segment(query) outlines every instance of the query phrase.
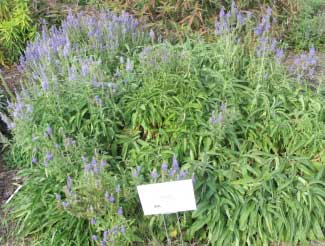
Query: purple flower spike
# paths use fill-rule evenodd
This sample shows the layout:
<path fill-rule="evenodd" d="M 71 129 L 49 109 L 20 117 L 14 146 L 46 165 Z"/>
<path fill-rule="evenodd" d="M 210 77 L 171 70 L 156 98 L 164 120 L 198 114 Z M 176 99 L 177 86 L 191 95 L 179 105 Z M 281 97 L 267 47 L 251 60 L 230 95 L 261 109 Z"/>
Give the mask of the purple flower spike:
<path fill-rule="evenodd" d="M 309 55 L 311 56 L 315 56 L 316 55 L 316 51 L 314 47 L 311 47 L 309 51 Z"/>
<path fill-rule="evenodd" d="M 107 166 L 107 162 L 104 160 L 103 160 L 100 162 L 100 166 L 103 167 Z"/>
<path fill-rule="evenodd" d="M 141 166 L 137 166 L 135 170 L 132 170 L 132 176 L 134 177 L 138 177 L 140 173 L 141 169 Z"/>
<path fill-rule="evenodd" d="M 46 129 L 45 133 L 45 137 L 46 136 L 48 137 L 52 135 L 53 131 L 53 130 L 49 125 Z"/>
<path fill-rule="evenodd" d="M 114 226 L 112 230 L 114 235 L 117 235 L 118 233 L 118 226 Z"/>
<path fill-rule="evenodd" d="M 90 222 L 93 226 L 94 225 L 96 224 L 96 219 L 94 218 L 92 218 Z"/>
<path fill-rule="evenodd" d="M 41 84 L 42 88 L 44 91 L 48 91 L 49 89 L 49 84 L 47 80 L 42 80 Z"/>
<path fill-rule="evenodd" d="M 172 177 L 176 174 L 177 171 L 175 169 L 171 169 L 169 173 L 169 176 Z"/>
<path fill-rule="evenodd" d="M 60 201 L 61 199 L 61 195 L 56 193 L 55 196 L 57 201 Z"/>
<path fill-rule="evenodd" d="M 127 58 L 126 67 L 125 65 L 126 72 L 131 72 L 133 69 L 133 65 L 130 60 L 131 59 Z"/>
<path fill-rule="evenodd" d="M 46 161 L 50 161 L 53 160 L 53 154 L 51 152 L 47 152 L 46 154 L 46 158 L 45 156 Z"/>
<path fill-rule="evenodd" d="M 125 234 L 126 233 L 126 229 L 125 226 L 121 226 L 121 229 L 120 230 L 122 234 Z"/>
<path fill-rule="evenodd" d="M 88 173 L 89 173 L 91 169 L 91 165 L 90 164 L 86 164 L 85 167 L 85 172 Z"/>
<path fill-rule="evenodd" d="M 117 213 L 119 215 L 123 215 L 123 211 L 122 207 L 119 207 Z"/>
<path fill-rule="evenodd" d="M 99 173 L 99 169 L 96 165 L 93 169 L 94 174 L 98 174 Z"/>
<path fill-rule="evenodd" d="M 227 104 L 223 102 L 222 101 L 220 108 L 220 109 L 223 113 L 226 112 L 227 106 Z"/>
<path fill-rule="evenodd" d="M 164 161 L 161 166 L 162 171 L 166 172 L 168 170 L 168 166 L 166 162 Z"/>
<path fill-rule="evenodd" d="M 219 18 L 222 19 L 223 19 L 225 15 L 225 11 L 224 6 L 223 8 L 222 6 L 219 14 Z"/>
<path fill-rule="evenodd" d="M 184 179 L 186 177 L 187 173 L 187 171 L 186 170 L 182 170 L 179 175 L 179 179 Z"/>
<path fill-rule="evenodd" d="M 107 230 L 103 232 L 103 241 L 105 241 L 106 242 L 108 238 L 109 231 Z"/>
<path fill-rule="evenodd" d="M 107 246 L 107 245 L 106 241 L 102 240 L 104 241 L 101 241 L 101 246 Z"/>
<path fill-rule="evenodd" d="M 63 207 L 66 208 L 69 206 L 69 202 L 67 201 L 63 201 L 62 204 Z"/>
<path fill-rule="evenodd" d="M 93 235 L 92 238 L 92 240 L 97 241 L 98 239 L 99 238 L 95 235 Z"/>
<path fill-rule="evenodd" d="M 240 25 L 243 25 L 245 22 L 245 20 L 240 12 L 237 14 L 237 20 Z"/>
<path fill-rule="evenodd" d="M 68 190 L 71 190 L 72 186 L 72 179 L 69 175 L 67 178 L 67 186 Z"/>
<path fill-rule="evenodd" d="M 97 162 L 95 158 L 93 157 L 90 164 L 94 166 L 95 164 L 96 166 Z"/>
<path fill-rule="evenodd" d="M 222 113 L 219 113 L 216 119 L 216 124 L 222 123 L 224 120 L 224 115 L 223 117 Z"/>
<path fill-rule="evenodd" d="M 173 155 L 172 165 L 172 169 L 176 170 L 177 172 L 179 169 L 179 165 L 178 160 L 177 160 L 175 155 Z"/>
<path fill-rule="evenodd" d="M 97 95 L 95 97 L 95 102 L 97 106 L 102 106 L 102 102 L 101 98 Z"/>
<path fill-rule="evenodd" d="M 140 174 L 136 171 L 138 170 L 132 170 L 132 176 L 134 177 L 138 177 L 139 175 Z"/>
<path fill-rule="evenodd" d="M 114 203 L 115 201 L 115 199 L 113 195 L 111 195 L 108 197 L 108 201 L 111 203 Z"/>
<path fill-rule="evenodd" d="M 154 170 L 151 172 L 151 176 L 153 179 L 157 179 L 158 178 L 158 174 L 156 170 Z"/>
<path fill-rule="evenodd" d="M 34 157 L 32 157 L 32 164 L 36 164 L 37 163 L 37 159 L 34 155 Z"/>
<path fill-rule="evenodd" d="M 279 48 L 276 50 L 276 58 L 277 60 L 281 60 L 283 58 L 284 54 L 283 49 Z"/>

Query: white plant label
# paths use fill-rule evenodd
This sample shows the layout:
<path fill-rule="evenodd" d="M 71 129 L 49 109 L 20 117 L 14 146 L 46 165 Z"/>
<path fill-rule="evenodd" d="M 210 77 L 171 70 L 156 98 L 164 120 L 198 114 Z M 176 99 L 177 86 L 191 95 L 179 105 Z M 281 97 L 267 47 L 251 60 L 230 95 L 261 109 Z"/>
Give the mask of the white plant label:
<path fill-rule="evenodd" d="M 143 210 L 145 215 L 168 214 L 184 211 L 196 210 L 196 205 L 192 179 L 177 181 L 136 186 L 139 195 Z"/>

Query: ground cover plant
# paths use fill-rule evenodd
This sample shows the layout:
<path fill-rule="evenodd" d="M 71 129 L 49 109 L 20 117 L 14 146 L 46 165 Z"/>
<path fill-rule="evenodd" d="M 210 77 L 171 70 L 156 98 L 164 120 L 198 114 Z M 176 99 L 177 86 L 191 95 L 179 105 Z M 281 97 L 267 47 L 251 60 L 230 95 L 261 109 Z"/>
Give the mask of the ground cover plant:
<path fill-rule="evenodd" d="M 313 81 L 317 61 L 314 46 L 297 57 L 295 62 L 288 70 L 283 63 L 285 52 L 278 41 L 272 37 L 272 8 L 265 8 L 261 19 L 248 12 L 242 11 L 233 3 L 229 9 L 222 8 L 215 22 L 214 34 L 209 37 L 209 42 L 200 36 L 189 38 L 185 43 L 173 44 L 159 39 L 159 34 L 146 29 L 127 13 L 118 16 L 104 9 L 93 16 L 83 12 L 76 15 L 70 14 L 60 27 L 45 28 L 36 40 L 28 45 L 19 66 L 24 75 L 22 90 L 9 105 L 11 117 L 4 118 L 13 135 L 13 141 L 7 161 L 19 167 L 26 183 L 8 206 L 9 218 L 17 224 L 13 232 L 17 237 L 30 239 L 34 245 L 128 245 L 162 243 L 167 239 L 162 231 L 163 221 L 158 217 L 143 217 L 135 186 L 139 184 L 193 178 L 198 206 L 197 211 L 181 215 L 181 232 L 185 242 L 206 245 L 267 245 L 280 242 L 306 243 L 310 240 L 323 240 L 325 197 L 323 190 L 325 185 L 324 166 L 324 98 L 318 81 Z M 181 236 L 174 219 L 170 219 L 169 233 L 173 240 Z"/>

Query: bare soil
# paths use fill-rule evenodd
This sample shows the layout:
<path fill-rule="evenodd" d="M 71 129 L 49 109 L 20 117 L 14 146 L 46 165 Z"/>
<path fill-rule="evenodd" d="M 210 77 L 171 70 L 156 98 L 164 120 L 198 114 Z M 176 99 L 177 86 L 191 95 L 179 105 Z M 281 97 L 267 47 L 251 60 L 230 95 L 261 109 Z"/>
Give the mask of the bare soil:
<path fill-rule="evenodd" d="M 5 216 L 4 212 L 2 207 L 14 192 L 17 187 L 15 184 L 17 171 L 15 170 L 7 170 L 2 160 L 0 158 L 0 245 L 4 245 L 11 246 L 18 245 L 11 241 L 7 241 L 6 239 L 9 234 L 9 228 L 8 226 L 4 224 L 4 220 L 3 219 Z"/>

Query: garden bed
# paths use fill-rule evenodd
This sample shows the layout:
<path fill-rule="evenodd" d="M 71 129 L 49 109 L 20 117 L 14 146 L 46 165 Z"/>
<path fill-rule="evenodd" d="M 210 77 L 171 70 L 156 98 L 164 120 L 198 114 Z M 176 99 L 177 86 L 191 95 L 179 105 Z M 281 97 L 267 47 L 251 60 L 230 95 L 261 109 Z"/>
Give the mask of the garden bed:
<path fill-rule="evenodd" d="M 196 195 L 197 211 L 182 213 L 178 227 L 174 216 L 168 216 L 166 231 L 175 243 L 181 235 L 190 246 L 194 241 L 199 245 L 268 245 L 274 242 L 288 242 L 295 245 L 324 240 L 325 180 L 324 170 L 325 156 L 325 98 L 321 91 L 323 63 L 317 63 L 317 51 L 312 45 L 308 51 L 286 58 L 282 43 L 273 36 L 272 26 L 275 21 L 271 7 L 264 8 L 262 17 L 241 10 L 233 3 L 228 10 L 222 8 L 215 22 L 215 31 L 208 38 L 194 36 L 175 44 L 161 38 L 127 13 L 119 15 L 102 9 L 95 15 L 89 12 L 70 13 L 60 27 L 44 28 L 36 40 L 28 45 L 19 65 L 22 76 L 22 89 L 17 92 L 16 99 L 8 103 L 9 116 L 3 118 L 12 134 L 12 142 L 6 160 L 20 169 L 19 175 L 24 178 L 24 186 L 6 207 L 8 222 L 16 224 L 12 231 L 21 241 L 29 237 L 35 245 L 106 245 L 113 242 L 117 245 L 141 245 L 166 242 L 167 237 L 161 229 L 165 223 L 160 216 L 144 216 L 136 190 L 136 185 L 188 179 L 192 179 Z M 11 195 L 15 187 L 3 182 L 2 194 Z M 17 182 L 13 172 L 0 174 Z"/>

